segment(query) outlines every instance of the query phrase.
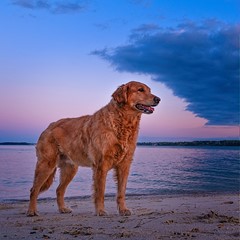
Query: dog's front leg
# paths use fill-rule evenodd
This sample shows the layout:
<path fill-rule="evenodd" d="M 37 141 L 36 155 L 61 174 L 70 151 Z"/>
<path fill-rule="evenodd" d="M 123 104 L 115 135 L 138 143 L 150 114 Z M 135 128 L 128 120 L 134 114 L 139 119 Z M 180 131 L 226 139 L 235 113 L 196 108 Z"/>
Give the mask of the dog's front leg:
<path fill-rule="evenodd" d="M 117 198 L 117 202 L 119 213 L 120 215 L 125 216 L 129 216 L 131 215 L 131 211 L 126 207 L 125 199 L 125 195 L 127 183 L 130 167 L 131 162 L 125 162 L 116 167 L 115 170 L 116 177 L 118 189 Z"/>
<path fill-rule="evenodd" d="M 101 166 L 93 167 L 93 185 L 94 195 L 93 195 L 95 206 L 96 215 L 99 216 L 103 216 L 107 215 L 107 212 L 105 211 L 104 204 L 104 198 L 105 188 L 106 182 L 107 170 L 102 164 Z"/>

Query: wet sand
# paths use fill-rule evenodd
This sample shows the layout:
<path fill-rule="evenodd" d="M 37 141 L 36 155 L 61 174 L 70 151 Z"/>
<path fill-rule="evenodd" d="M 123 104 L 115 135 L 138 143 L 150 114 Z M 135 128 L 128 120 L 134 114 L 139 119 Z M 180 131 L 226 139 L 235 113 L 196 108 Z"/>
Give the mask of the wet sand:
<path fill-rule="evenodd" d="M 40 216 L 32 217 L 27 217 L 26 213 L 28 202 L 4 203 L 0 203 L 0 239 L 95 239 L 134 239 L 138 240 L 155 239 L 192 239 L 231 240 L 240 239 L 239 210 L 239 194 L 232 194 L 228 195 L 202 195 L 180 196 L 127 196 L 127 204 L 133 213 L 130 217 L 118 216 L 116 209 L 116 205 L 114 197 L 106 197 L 105 204 L 109 216 L 99 217 L 94 215 L 94 208 L 91 198 L 74 198 L 66 199 L 67 205 L 72 208 L 73 212 L 69 214 L 60 214 L 57 210 L 56 200 L 40 200 L 38 207 Z"/>

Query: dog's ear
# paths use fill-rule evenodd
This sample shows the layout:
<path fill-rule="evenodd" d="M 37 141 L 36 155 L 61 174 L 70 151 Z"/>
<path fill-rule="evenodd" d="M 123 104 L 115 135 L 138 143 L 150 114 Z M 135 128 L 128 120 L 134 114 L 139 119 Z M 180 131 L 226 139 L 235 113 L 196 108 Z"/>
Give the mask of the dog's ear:
<path fill-rule="evenodd" d="M 119 87 L 118 88 L 112 95 L 113 99 L 121 106 L 122 106 L 126 103 L 127 103 L 128 87 L 129 86 L 122 84 L 124 85 L 122 85 Z"/>

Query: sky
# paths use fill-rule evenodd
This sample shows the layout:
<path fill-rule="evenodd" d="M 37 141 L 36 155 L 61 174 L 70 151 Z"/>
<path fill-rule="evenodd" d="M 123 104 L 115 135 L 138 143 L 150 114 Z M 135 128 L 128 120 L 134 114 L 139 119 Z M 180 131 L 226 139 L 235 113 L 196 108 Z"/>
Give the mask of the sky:
<path fill-rule="evenodd" d="M 162 101 L 152 115 L 142 115 L 138 141 L 181 141 L 227 139 L 239 139 L 239 61 L 240 5 L 238 0 L 71 0 L 0 0 L 0 141 L 19 141 L 36 142 L 40 134 L 50 123 L 62 118 L 79 116 L 93 113 L 108 103 L 114 90 L 119 86 L 130 81 L 140 81 L 151 87 L 152 93 L 160 97 Z"/>

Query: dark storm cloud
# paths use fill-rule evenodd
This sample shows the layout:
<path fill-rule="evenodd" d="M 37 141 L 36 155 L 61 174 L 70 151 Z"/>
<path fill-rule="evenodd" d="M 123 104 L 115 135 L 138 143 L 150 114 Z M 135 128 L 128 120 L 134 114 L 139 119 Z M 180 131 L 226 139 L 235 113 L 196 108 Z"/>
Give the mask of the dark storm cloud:
<path fill-rule="evenodd" d="M 239 123 L 239 34 L 240 29 L 239 25 L 232 25 L 219 22 L 215 20 L 208 20 L 198 24 L 188 21 L 186 21 L 173 28 L 163 29 L 159 28 L 155 25 L 143 25 L 133 31 L 128 44 L 111 49 L 97 50 L 92 53 L 95 54 L 110 62 L 118 71 L 124 71 L 143 74 L 150 74 L 155 81 L 161 82 L 173 90 L 174 94 L 182 98 L 188 103 L 187 110 L 189 110 L 198 116 L 207 119 L 209 125 L 235 125 Z"/>
<path fill-rule="evenodd" d="M 87 1 L 73 0 L 66 1 L 56 0 L 11 0 L 12 4 L 17 5 L 24 8 L 39 10 L 40 9 L 44 9 L 54 14 L 62 14 L 73 13 L 81 11 L 85 9 Z"/>

